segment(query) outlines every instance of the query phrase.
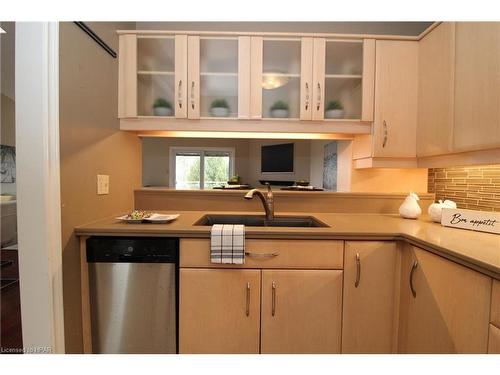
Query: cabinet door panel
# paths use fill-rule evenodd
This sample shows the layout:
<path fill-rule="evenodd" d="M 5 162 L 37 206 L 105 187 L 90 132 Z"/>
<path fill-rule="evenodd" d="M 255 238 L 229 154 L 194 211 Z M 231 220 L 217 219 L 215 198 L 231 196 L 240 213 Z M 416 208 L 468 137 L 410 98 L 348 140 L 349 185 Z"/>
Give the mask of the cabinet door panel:
<path fill-rule="evenodd" d="M 375 93 L 375 105 L 373 149 L 375 157 L 416 157 L 417 95 L 418 77 L 418 43 L 410 41 L 397 41 L 377 40 L 376 46 Z"/>
<path fill-rule="evenodd" d="M 454 151 L 478 150 L 500 146 L 500 22 L 457 22 L 456 30 L 455 112 L 454 143 L 453 147 Z"/>
<path fill-rule="evenodd" d="M 260 270 L 217 270 L 195 269 L 180 269 L 180 316 L 179 339 L 180 353 L 214 353 L 218 354 L 233 353 L 259 353 L 260 307 Z M 246 290 L 248 284 L 251 290 Z"/>
<path fill-rule="evenodd" d="M 426 156 L 450 153 L 452 148 L 453 124 L 454 77 L 455 47 L 455 23 L 446 22 L 441 24 L 419 42 L 419 66 L 418 111 L 417 152 L 417 156 Z"/>
<path fill-rule="evenodd" d="M 402 272 L 401 299 L 400 352 L 405 353 L 486 353 L 487 349 L 491 287 L 491 279 L 479 273 L 418 248 L 411 247 L 404 254 Z M 410 291 L 410 275 L 415 259 L 418 263 L 413 274 L 413 287 L 416 294 L 414 298 Z"/>
<path fill-rule="evenodd" d="M 500 354 L 500 328 L 498 328 L 492 324 L 490 324 L 489 336 L 488 353 L 489 354 Z"/>
<path fill-rule="evenodd" d="M 345 243 L 343 319 L 342 353 L 396 353 L 396 339 L 398 312 L 398 289 L 400 259 L 397 242 L 384 241 L 350 241 Z"/>
<path fill-rule="evenodd" d="M 340 353 L 341 335 L 342 281 L 342 271 L 322 270 L 262 270 L 261 347 L 262 353 Z M 275 286 L 273 293 L 273 281 Z"/>

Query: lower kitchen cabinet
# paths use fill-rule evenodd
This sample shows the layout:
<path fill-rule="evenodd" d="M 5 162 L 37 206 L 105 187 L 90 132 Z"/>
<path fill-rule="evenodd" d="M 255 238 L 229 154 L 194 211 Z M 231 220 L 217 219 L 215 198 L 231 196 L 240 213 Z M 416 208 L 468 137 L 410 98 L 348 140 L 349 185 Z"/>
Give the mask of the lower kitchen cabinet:
<path fill-rule="evenodd" d="M 397 353 L 397 337 L 398 305 L 400 253 L 398 243 L 391 241 L 346 241 L 345 245 L 344 268 L 344 293 L 343 318 L 342 353 Z"/>
<path fill-rule="evenodd" d="M 491 354 L 500 354 L 500 328 L 498 328 L 492 324 L 490 324 L 489 333 L 488 353 Z"/>
<path fill-rule="evenodd" d="M 238 353 L 259 353 L 260 335 L 260 270 L 196 269 L 180 269 L 179 341 L 179 353 L 213 353 L 217 354 Z"/>
<path fill-rule="evenodd" d="M 262 270 L 261 353 L 340 353 L 341 343 L 342 297 L 342 271 L 336 270 Z"/>
<path fill-rule="evenodd" d="M 410 246 L 404 251 L 402 265 L 399 350 L 402 353 L 487 353 L 490 307 L 491 288 L 492 282 L 490 278 L 477 272 L 416 247 Z"/>

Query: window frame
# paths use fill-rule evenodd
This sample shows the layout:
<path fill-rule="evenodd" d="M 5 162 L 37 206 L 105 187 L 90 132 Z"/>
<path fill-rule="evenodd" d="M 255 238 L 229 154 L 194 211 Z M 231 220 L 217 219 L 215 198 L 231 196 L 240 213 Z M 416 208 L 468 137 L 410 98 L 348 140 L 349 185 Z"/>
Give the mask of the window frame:
<path fill-rule="evenodd" d="M 212 156 L 211 153 L 218 152 L 229 153 L 229 178 L 234 175 L 235 165 L 235 147 L 189 147 L 175 146 L 169 148 L 169 188 L 176 188 L 175 178 L 176 174 L 176 155 L 183 152 L 190 153 L 196 152 L 200 154 L 200 190 L 205 190 L 205 156 Z"/>

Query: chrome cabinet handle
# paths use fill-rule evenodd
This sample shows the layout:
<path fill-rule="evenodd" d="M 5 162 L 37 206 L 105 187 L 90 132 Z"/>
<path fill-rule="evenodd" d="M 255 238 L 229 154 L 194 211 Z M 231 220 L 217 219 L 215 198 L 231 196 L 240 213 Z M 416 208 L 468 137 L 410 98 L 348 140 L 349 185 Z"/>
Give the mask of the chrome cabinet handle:
<path fill-rule="evenodd" d="M 265 253 L 257 253 L 245 252 L 245 256 L 247 256 L 257 258 L 268 258 L 275 257 L 279 255 L 279 252 Z"/>
<path fill-rule="evenodd" d="M 273 318 L 275 316 L 276 306 L 276 284 L 273 280 L 272 285 L 272 314 Z"/>
<path fill-rule="evenodd" d="M 382 146 L 384 149 L 387 143 L 388 137 L 388 129 L 386 121 L 384 119 L 383 124 L 383 141 Z"/>
<path fill-rule="evenodd" d="M 414 272 L 418 266 L 418 262 L 419 261 L 415 260 L 412 266 L 412 268 L 410 272 L 410 279 L 409 284 L 411 292 L 414 298 L 416 298 L 416 292 L 413 285 L 413 276 Z"/>
<path fill-rule="evenodd" d="M 306 93 L 305 98 L 305 109 L 307 112 L 309 105 L 309 86 L 307 82 L 305 84 L 305 89 Z"/>
<path fill-rule="evenodd" d="M 251 287 L 250 282 L 247 282 L 246 291 L 246 316 L 248 317 L 250 314 L 250 297 Z"/>
<path fill-rule="evenodd" d="M 356 276 L 355 285 L 356 289 L 358 287 L 360 282 L 361 267 L 360 260 L 360 256 L 358 252 L 356 255 Z"/>
<path fill-rule="evenodd" d="M 191 104 L 193 111 L 195 107 L 194 95 L 195 97 L 194 93 L 195 83 L 196 82 L 192 81 L 191 88 Z"/>
<path fill-rule="evenodd" d="M 317 109 L 318 112 L 320 110 L 321 98 L 321 86 L 319 82 L 318 82 L 317 86 L 318 92 Z"/>
<path fill-rule="evenodd" d="M 182 108 L 182 94 L 181 90 L 182 84 L 182 80 L 179 80 L 178 87 L 178 102 L 179 108 Z"/>

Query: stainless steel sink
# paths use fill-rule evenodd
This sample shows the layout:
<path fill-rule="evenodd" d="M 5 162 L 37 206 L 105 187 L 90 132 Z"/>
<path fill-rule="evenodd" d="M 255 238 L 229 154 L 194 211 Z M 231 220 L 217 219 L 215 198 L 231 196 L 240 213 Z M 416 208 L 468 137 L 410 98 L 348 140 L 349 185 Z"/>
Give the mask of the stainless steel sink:
<path fill-rule="evenodd" d="M 268 227 L 330 227 L 312 216 L 275 216 L 273 219 L 269 220 L 264 216 L 258 215 L 210 215 L 212 214 L 201 217 L 194 225 L 205 226 L 210 226 L 216 224 L 243 224 L 247 226 Z"/>

